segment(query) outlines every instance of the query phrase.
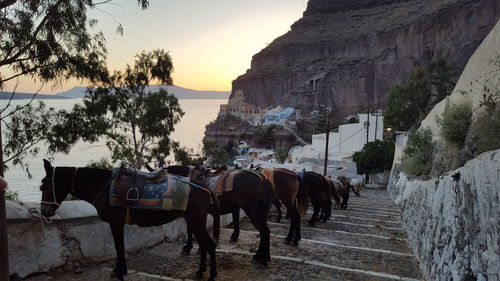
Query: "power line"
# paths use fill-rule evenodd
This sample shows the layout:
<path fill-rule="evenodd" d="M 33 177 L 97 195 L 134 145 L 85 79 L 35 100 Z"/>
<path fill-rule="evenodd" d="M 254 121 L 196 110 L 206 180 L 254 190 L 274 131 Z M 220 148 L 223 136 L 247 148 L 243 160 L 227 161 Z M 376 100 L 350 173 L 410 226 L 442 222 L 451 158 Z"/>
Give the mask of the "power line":
<path fill-rule="evenodd" d="M 328 153 L 330 153 L 332 149 L 336 148 L 353 137 L 359 133 L 364 129 L 366 128 L 363 127 L 361 128 L 352 135 L 345 139 L 339 143 L 335 145 L 328 149 Z M 320 157 L 322 153 L 320 153 L 319 155 Z"/>

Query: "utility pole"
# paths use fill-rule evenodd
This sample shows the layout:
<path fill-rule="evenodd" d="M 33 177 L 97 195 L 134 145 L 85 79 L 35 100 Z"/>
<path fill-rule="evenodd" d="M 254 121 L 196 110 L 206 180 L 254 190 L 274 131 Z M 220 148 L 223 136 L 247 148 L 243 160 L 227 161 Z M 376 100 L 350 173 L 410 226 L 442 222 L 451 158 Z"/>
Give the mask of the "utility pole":
<path fill-rule="evenodd" d="M 6 211 L 5 188 L 7 187 L 0 183 L 0 280 L 5 281 L 9 280 L 9 271 L 8 252 L 7 229 Z M 1 133 L 0 134 L 0 175 L 3 179 L 4 175 L 3 150 L 2 141 L 2 137 Z M 1 132 L 1 121 L 0 123 L 0 132 Z"/>
<path fill-rule="evenodd" d="M 326 178 L 327 174 L 327 169 L 328 155 L 329 137 L 330 125 L 330 121 L 328 117 L 326 125 L 326 138 L 325 151 L 324 168 L 324 175 Z"/>
<path fill-rule="evenodd" d="M 367 119 L 366 124 L 367 134 L 366 139 L 366 143 L 370 142 L 369 141 L 369 135 L 370 119 L 370 107 L 368 107 Z"/>

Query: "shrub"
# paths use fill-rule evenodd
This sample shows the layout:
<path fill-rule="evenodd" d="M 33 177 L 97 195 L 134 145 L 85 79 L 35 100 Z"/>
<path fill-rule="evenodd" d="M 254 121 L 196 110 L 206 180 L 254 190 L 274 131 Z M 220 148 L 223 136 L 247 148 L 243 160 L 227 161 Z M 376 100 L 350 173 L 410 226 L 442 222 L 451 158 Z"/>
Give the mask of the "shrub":
<path fill-rule="evenodd" d="M 394 155 L 395 146 L 393 142 L 385 141 L 376 141 L 365 144 L 362 150 L 354 153 L 353 156 L 353 160 L 357 166 L 357 170 L 359 174 L 369 174 L 381 172 L 391 169 Z"/>
<path fill-rule="evenodd" d="M 19 203 L 20 202 L 19 195 L 18 193 L 12 190 L 8 189 L 6 189 L 5 198 L 7 200 L 17 202 Z"/>
<path fill-rule="evenodd" d="M 106 159 L 102 158 L 98 161 L 92 161 L 84 167 L 91 168 L 97 168 L 107 170 L 112 170 L 113 167 L 112 166 Z"/>
<path fill-rule="evenodd" d="M 415 131 L 409 135 L 407 145 L 403 152 L 402 165 L 403 171 L 409 175 L 427 175 L 430 173 L 432 166 L 433 144 L 432 137 L 432 132 L 426 128 L 421 130 Z"/>
<path fill-rule="evenodd" d="M 286 159 L 288 156 L 288 151 L 290 151 L 286 148 L 283 147 L 275 149 L 274 154 L 275 159 L 280 163 L 284 163 Z"/>
<path fill-rule="evenodd" d="M 440 132 L 445 141 L 448 143 L 461 147 L 463 146 L 468 133 L 471 120 L 472 113 L 470 104 L 466 103 L 459 103 L 461 104 L 451 105 L 446 107 L 441 117 L 436 119 L 436 121 L 441 128 Z"/>
<path fill-rule="evenodd" d="M 497 106 L 491 106 L 488 108 L 486 108 L 477 115 L 474 121 L 471 126 L 470 133 L 470 141 L 479 154 L 488 151 L 500 148 L 500 104 L 497 103 Z"/>

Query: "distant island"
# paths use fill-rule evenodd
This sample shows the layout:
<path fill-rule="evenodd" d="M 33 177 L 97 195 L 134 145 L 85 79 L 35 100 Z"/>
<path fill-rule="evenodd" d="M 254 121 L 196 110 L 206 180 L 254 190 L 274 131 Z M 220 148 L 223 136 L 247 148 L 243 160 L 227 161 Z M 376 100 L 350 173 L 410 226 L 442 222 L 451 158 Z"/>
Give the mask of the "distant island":
<path fill-rule="evenodd" d="M 230 96 L 230 92 L 216 91 L 201 91 L 189 89 L 177 86 L 164 86 L 154 85 L 148 87 L 148 91 L 153 91 L 157 90 L 161 87 L 165 88 L 169 93 L 175 95 L 179 99 L 210 99 L 215 100 L 219 99 L 223 100 L 227 100 Z M 37 94 L 34 99 L 65 99 L 84 98 L 87 87 L 75 87 L 70 90 L 58 93 L 54 95 L 41 94 Z M 32 93 L 17 93 L 11 98 L 16 100 L 23 99 L 32 99 L 34 94 Z M 13 93 L 7 92 L 0 92 L 0 100 L 10 99 Z"/>

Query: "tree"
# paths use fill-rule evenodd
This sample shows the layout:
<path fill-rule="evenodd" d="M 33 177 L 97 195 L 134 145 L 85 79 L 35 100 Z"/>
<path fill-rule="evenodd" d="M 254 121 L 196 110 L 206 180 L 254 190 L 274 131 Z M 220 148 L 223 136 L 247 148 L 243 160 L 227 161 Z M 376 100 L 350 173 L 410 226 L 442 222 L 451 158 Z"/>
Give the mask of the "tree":
<path fill-rule="evenodd" d="M 188 166 L 193 164 L 194 163 L 203 163 L 204 159 L 199 157 L 198 158 L 194 157 L 194 151 L 192 148 L 182 147 L 177 145 L 174 149 L 173 148 L 176 163 L 183 166 Z"/>
<path fill-rule="evenodd" d="M 387 127 L 391 127 L 394 130 L 401 130 L 405 131 L 410 129 L 426 116 L 429 111 L 439 102 L 452 92 L 454 85 L 451 79 L 450 72 L 444 59 L 438 58 L 427 67 L 423 68 L 416 68 L 410 75 L 409 80 L 400 85 L 396 85 L 391 88 L 389 97 L 386 103 L 386 110 L 384 114 L 384 122 Z"/>
<path fill-rule="evenodd" d="M 101 4 L 111 3 L 111 0 L 106 0 L 97 2 L 92 0 L 0 0 L 0 90 L 4 89 L 5 83 L 21 76 L 27 76 L 44 83 L 50 82 L 59 83 L 73 77 L 92 81 L 106 75 L 105 68 L 106 48 L 103 34 L 99 32 L 92 34 L 88 32 L 88 28 L 94 27 L 97 21 L 86 18 L 87 9 L 92 9 Z M 7 243 L 5 221 L 5 205 L 4 191 L 0 189 L 0 254 L 0 279 L 5 280 L 9 278 L 8 272 Z M 0 111 L 0 176 L 4 176 L 5 166 L 2 137 L 2 123 L 6 123 L 5 115 L 11 115 L 28 108 L 21 107 L 10 110 L 10 101 L 7 107 Z M 22 157 L 36 152 L 36 149 L 26 154 L 33 146 L 20 144 L 10 147 L 20 149 L 12 152 L 15 157 L 9 160 L 22 165 Z M 28 130 L 39 134 L 44 131 L 44 127 L 36 128 L 32 126 Z M 148 0 L 137 0 L 144 10 L 149 4 Z M 46 118 L 42 111 L 38 111 L 39 115 L 32 119 Z M 11 101 L 15 94 L 15 89 L 11 96 Z M 119 32 L 123 29 L 119 26 Z"/>
<path fill-rule="evenodd" d="M 275 149 L 274 154 L 275 159 L 279 162 L 281 163 L 285 163 L 284 162 L 288 156 L 288 149 L 287 149 L 283 147 Z"/>
<path fill-rule="evenodd" d="M 159 49 L 150 52 L 143 52 L 137 55 L 134 67 L 127 65 L 125 72 L 115 71 L 111 77 L 104 79 L 99 87 L 88 90 L 84 100 L 84 105 L 75 105 L 71 112 L 63 111 L 61 115 L 64 122 L 55 126 L 50 136 L 51 145 L 49 149 L 67 151 L 80 139 L 90 142 L 97 142 L 101 136 L 106 138 L 106 143 L 112 154 L 112 162 L 121 162 L 140 170 L 147 163 L 157 167 L 165 165 L 165 159 L 176 144 L 168 138 L 174 130 L 174 126 L 179 122 L 184 113 L 181 108 L 176 97 L 170 94 L 163 88 L 153 88 L 147 87 L 153 82 L 172 85 L 171 73 L 173 68 L 170 56 L 166 51 Z"/>
<path fill-rule="evenodd" d="M 392 166 L 394 155 L 395 146 L 393 142 L 376 140 L 376 141 L 365 144 L 362 150 L 354 153 L 353 156 L 353 161 L 356 163 L 357 167 L 358 174 L 370 174 L 382 172 L 386 170 L 390 170 Z"/>
<path fill-rule="evenodd" d="M 57 85 L 70 78 L 75 78 L 93 82 L 100 80 L 108 75 L 105 65 L 106 56 L 105 39 L 102 32 L 92 32 L 97 24 L 96 20 L 87 17 L 87 11 L 100 5 L 113 4 L 111 0 L 100 1 L 86 0 L 40 0 L 36 1 L 18 0 L 0 0 L 0 90 L 4 89 L 6 82 L 13 81 L 22 76 L 29 77 L 44 84 L 50 82 Z M 22 159 L 36 151 L 23 149 L 28 147 L 33 148 L 35 143 L 29 145 L 18 144 L 10 147 L 20 149 L 16 151 L 9 151 L 14 158 L 7 156 L 6 162 L 3 158 L 3 153 L 0 149 L 0 176 L 3 176 L 4 169 L 3 165 L 12 160 L 16 165 L 20 165 L 28 171 Z M 7 129 L 15 127 L 7 125 L 10 117 L 17 111 L 29 109 L 23 106 L 12 107 L 10 101 L 7 106 L 0 111 L 0 125 L 6 125 Z M 48 118 L 42 114 L 47 113 L 38 109 L 36 117 L 31 113 L 32 120 Z M 46 126 L 38 127 L 30 126 L 29 130 L 42 132 L 46 131 Z M 149 6 L 149 0 L 137 0 L 144 10 Z M 15 97 L 17 85 L 12 92 L 10 99 Z M 4 148 L 1 137 L 0 148 Z M 117 30 L 123 32 L 120 24 Z M 33 99 L 25 103 L 29 106 Z M 35 142 L 40 141 L 37 137 Z M 6 134 L 15 135 L 9 132 Z"/>
<path fill-rule="evenodd" d="M 206 138 L 204 138 L 203 141 L 203 149 L 202 149 L 204 156 L 207 160 L 207 164 L 211 166 L 219 166 L 226 165 L 229 159 L 229 154 L 216 142 Z"/>

